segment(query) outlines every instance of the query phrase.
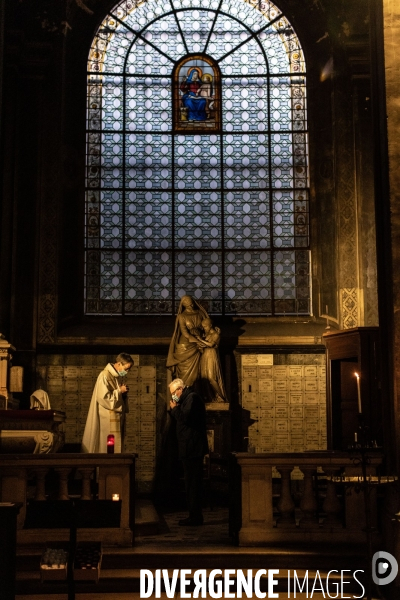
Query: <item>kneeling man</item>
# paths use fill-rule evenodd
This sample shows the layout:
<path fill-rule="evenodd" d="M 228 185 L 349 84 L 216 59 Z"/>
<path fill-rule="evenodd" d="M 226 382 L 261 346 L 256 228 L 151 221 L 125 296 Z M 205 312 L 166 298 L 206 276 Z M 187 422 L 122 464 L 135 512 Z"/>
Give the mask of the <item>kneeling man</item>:
<path fill-rule="evenodd" d="M 170 402 L 171 414 L 177 423 L 177 435 L 179 451 L 179 457 L 183 463 L 186 493 L 189 512 L 189 517 L 179 521 L 179 525 L 197 526 L 203 524 L 202 503 L 203 458 L 208 452 L 206 425 L 206 414 L 204 402 L 200 396 L 190 388 L 186 387 L 182 379 L 175 379 L 169 386 L 172 397 Z"/>

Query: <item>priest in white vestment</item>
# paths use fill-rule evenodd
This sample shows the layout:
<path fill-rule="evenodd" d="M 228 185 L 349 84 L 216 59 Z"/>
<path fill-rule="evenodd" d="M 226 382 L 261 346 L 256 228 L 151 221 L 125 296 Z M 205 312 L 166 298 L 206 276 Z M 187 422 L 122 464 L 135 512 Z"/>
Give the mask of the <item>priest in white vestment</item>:
<path fill-rule="evenodd" d="M 122 453 L 123 445 L 124 420 L 125 414 L 128 410 L 127 397 L 128 387 L 123 383 L 123 379 L 127 374 L 134 361 L 129 354 L 122 353 L 117 356 L 114 364 L 109 363 L 98 377 L 94 389 L 88 413 L 82 443 L 82 451 L 92 453 L 107 453 L 107 438 L 110 434 L 114 435 L 114 453 Z"/>

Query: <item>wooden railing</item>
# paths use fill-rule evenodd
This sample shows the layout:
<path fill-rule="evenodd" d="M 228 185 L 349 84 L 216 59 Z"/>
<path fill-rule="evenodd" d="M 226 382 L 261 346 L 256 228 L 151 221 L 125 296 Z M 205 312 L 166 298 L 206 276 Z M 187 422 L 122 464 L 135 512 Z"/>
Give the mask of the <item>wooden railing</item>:
<path fill-rule="evenodd" d="M 270 543 L 303 543 L 307 541 L 341 543 L 365 543 L 365 506 L 360 465 L 356 458 L 346 453 L 311 452 L 303 454 L 261 454 L 239 453 L 233 455 L 234 466 L 232 479 L 234 500 L 231 509 L 231 529 L 240 546 L 260 545 Z M 371 484 L 368 491 L 368 501 L 373 527 L 377 525 L 376 491 Z M 369 458 L 366 475 L 373 477 L 382 461 L 381 455 L 374 455 Z M 379 532 L 375 536 L 379 541 Z"/>
<path fill-rule="evenodd" d="M 135 454 L 68 454 L 56 453 L 39 455 L 20 454 L 16 455 L 0 454 L 0 502 L 21 502 L 22 506 L 17 521 L 18 528 L 17 537 L 18 543 L 35 543 L 39 541 L 56 541 L 68 539 L 69 532 L 67 528 L 56 529 L 43 527 L 31 529 L 26 527 L 27 507 L 29 501 L 47 503 L 50 507 L 50 502 L 79 500 L 79 502 L 113 500 L 118 496 L 121 510 L 119 526 L 108 527 L 105 519 L 105 527 L 78 528 L 78 540 L 104 541 L 108 545 L 132 546 L 134 522 Z M 69 490 L 72 474 L 75 484 L 80 482 L 80 490 Z M 58 483 L 49 490 L 49 480 Z M 98 493 L 91 493 L 94 487 Z M 60 503 L 60 511 L 65 507 Z"/>

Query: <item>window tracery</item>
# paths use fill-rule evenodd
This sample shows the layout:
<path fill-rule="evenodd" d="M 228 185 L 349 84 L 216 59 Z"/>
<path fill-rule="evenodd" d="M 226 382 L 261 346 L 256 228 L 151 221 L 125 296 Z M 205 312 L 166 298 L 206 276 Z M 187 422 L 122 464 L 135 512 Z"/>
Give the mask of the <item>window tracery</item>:
<path fill-rule="evenodd" d="M 238 0 L 183 0 L 132 2 L 122 1 L 105 17 L 92 43 L 88 64 L 85 314 L 172 314 L 181 296 L 191 294 L 213 314 L 310 314 L 310 262 L 308 228 L 308 182 L 305 62 L 299 41 L 289 22 L 273 3 Z"/>

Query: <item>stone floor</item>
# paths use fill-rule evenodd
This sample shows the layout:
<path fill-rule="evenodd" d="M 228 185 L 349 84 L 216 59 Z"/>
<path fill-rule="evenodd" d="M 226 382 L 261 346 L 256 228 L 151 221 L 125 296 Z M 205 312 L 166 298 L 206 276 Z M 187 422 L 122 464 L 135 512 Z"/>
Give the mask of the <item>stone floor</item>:
<path fill-rule="evenodd" d="M 207 547 L 216 545 L 229 547 L 234 546 L 232 540 L 229 536 L 228 508 L 217 507 L 212 510 L 208 509 L 204 510 L 204 525 L 197 527 L 178 526 L 178 521 L 187 517 L 187 512 L 165 512 L 159 516 L 159 530 L 157 535 L 147 535 L 139 533 L 136 537 L 135 541 L 137 546 L 149 548 L 154 545 L 162 551 L 166 548 L 188 546 L 203 546 Z"/>

